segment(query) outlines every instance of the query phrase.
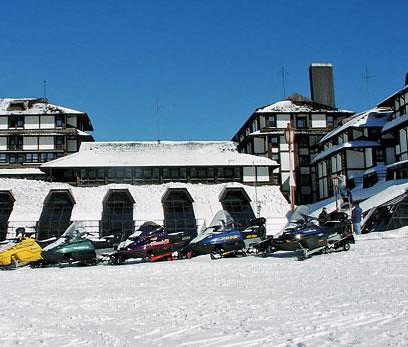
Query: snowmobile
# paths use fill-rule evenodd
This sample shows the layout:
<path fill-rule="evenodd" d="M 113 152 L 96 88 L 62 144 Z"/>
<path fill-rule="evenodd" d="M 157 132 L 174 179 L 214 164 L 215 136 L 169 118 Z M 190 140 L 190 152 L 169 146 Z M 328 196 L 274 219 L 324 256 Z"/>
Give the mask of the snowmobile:
<path fill-rule="evenodd" d="M 109 255 L 110 259 L 109 264 L 119 264 L 123 263 L 128 259 L 142 259 L 142 261 L 148 261 L 152 262 L 160 260 L 172 260 L 184 258 L 190 258 L 191 254 L 187 247 L 189 243 L 197 234 L 195 231 L 189 231 L 172 233 L 168 233 L 164 227 L 154 222 L 149 221 L 144 223 L 131 235 L 124 235 L 121 242 L 118 246 L 116 251 Z"/>
<path fill-rule="evenodd" d="M 28 237 L 22 237 L 20 238 L 12 239 L 0 247 L 0 269 L 14 269 L 28 264 L 37 261 L 41 259 L 41 249 L 40 244 L 36 243 L 35 239 Z"/>
<path fill-rule="evenodd" d="M 300 220 L 296 223 L 292 223 L 282 234 L 275 238 L 270 238 L 255 246 L 264 256 L 277 251 L 289 251 L 297 253 L 298 260 L 304 260 L 317 253 L 328 253 L 341 248 L 346 251 L 350 249 L 350 245 L 355 243 L 351 227 L 351 223 L 346 213 L 336 211 L 329 214 L 329 220 L 322 226 L 317 226 L 315 217 L 305 216 L 305 220 Z"/>
<path fill-rule="evenodd" d="M 25 228 L 17 228 L 16 233 L 17 234 L 16 238 L 7 241 L 0 245 L 0 269 L 14 269 L 37 261 L 41 259 L 41 254 L 42 248 L 41 246 L 45 244 L 37 241 L 29 235 L 25 233 Z"/>
<path fill-rule="evenodd" d="M 265 238 L 266 232 L 265 225 L 266 221 L 264 217 L 252 219 L 249 226 L 243 230 L 234 224 L 234 220 L 227 211 L 222 210 L 217 212 L 209 226 L 197 237 L 191 241 L 189 247 L 194 255 L 210 254 L 212 259 L 218 259 L 223 257 L 240 255 L 245 256 L 253 250 L 252 246 L 257 244 Z"/>
<path fill-rule="evenodd" d="M 41 253 L 42 260 L 34 264 L 33 267 L 45 266 L 55 264 L 59 265 L 77 263 L 85 265 L 96 265 L 99 261 L 98 255 L 109 250 L 113 250 L 114 245 L 116 240 L 115 236 L 110 236 L 99 239 L 92 239 L 87 237 L 88 235 L 81 223 L 73 222 L 59 239 L 45 247 Z"/>

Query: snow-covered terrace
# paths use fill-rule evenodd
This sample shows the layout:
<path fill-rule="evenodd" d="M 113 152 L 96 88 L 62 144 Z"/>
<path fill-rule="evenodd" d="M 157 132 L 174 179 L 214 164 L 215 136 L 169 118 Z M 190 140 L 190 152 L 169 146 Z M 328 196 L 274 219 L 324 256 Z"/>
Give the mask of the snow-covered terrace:
<path fill-rule="evenodd" d="M 84 112 L 65 107 L 53 104 L 48 103 L 47 99 L 39 98 L 0 98 L 0 116 L 8 115 L 29 114 L 36 115 L 45 114 L 87 114 Z M 23 105 L 24 110 L 8 110 L 17 105 Z"/>
<path fill-rule="evenodd" d="M 347 142 L 337 145 L 331 147 L 326 150 L 321 152 L 312 160 L 311 164 L 313 164 L 320 160 L 324 159 L 328 156 L 338 152 L 344 149 L 354 149 L 372 147 L 379 147 L 380 145 L 379 143 L 375 141 L 361 140 L 354 140 L 356 141 L 351 141 Z"/>
<path fill-rule="evenodd" d="M 146 141 L 144 142 L 104 142 L 82 143 L 79 152 L 44 164 L 40 167 L 45 168 L 90 167 L 153 167 L 174 166 L 178 167 L 205 166 L 244 166 L 275 167 L 280 166 L 276 162 L 267 158 L 246 154 L 239 153 L 236 148 L 236 144 L 231 141 L 163 141 L 159 142 L 155 141 Z"/>
<path fill-rule="evenodd" d="M 350 128 L 366 128 L 375 127 L 382 128 L 387 122 L 387 118 L 393 111 L 389 108 L 376 108 L 360 113 L 354 116 L 342 126 L 338 127 L 327 134 L 320 140 L 320 143 L 325 143 L 325 142 Z"/>

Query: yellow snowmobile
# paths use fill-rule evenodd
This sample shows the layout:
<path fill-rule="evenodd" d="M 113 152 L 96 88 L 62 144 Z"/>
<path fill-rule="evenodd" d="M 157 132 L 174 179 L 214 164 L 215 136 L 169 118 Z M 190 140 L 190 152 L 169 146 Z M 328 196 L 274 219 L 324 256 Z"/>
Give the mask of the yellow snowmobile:
<path fill-rule="evenodd" d="M 7 243 L 0 247 L 0 269 L 14 269 L 42 259 L 41 254 L 42 249 L 35 239 L 23 235 L 11 240 Z"/>

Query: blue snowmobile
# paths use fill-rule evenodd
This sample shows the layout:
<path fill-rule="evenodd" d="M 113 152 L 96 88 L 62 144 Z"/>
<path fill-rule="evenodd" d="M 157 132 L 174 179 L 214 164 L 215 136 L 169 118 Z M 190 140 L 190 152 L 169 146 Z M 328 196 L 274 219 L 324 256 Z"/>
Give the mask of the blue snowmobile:
<path fill-rule="evenodd" d="M 277 251 L 286 251 L 295 252 L 299 260 L 304 260 L 317 253 L 321 253 L 325 254 L 340 249 L 347 251 L 350 249 L 350 244 L 354 244 L 355 242 L 351 227 L 351 222 L 346 213 L 336 211 L 329 214 L 329 220 L 320 226 L 316 224 L 316 218 L 304 215 L 302 219 L 291 223 L 284 231 L 283 233 L 276 237 L 269 238 L 254 247 L 265 256 Z"/>
<path fill-rule="evenodd" d="M 194 256 L 198 255 L 209 254 L 212 259 L 218 259 L 223 257 L 240 255 L 245 256 L 252 251 L 252 246 L 258 243 L 265 238 L 266 232 L 265 225 L 266 221 L 264 217 L 252 219 L 249 226 L 243 229 L 238 227 L 231 216 L 227 211 L 221 210 L 216 214 L 208 227 L 198 236 L 191 241 L 189 247 Z"/>

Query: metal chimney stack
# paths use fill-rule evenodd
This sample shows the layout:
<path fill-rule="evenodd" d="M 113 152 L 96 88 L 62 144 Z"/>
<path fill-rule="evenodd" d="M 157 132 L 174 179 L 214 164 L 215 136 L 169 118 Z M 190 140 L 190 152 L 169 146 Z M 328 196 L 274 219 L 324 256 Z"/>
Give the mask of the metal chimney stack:
<path fill-rule="evenodd" d="M 408 84 L 408 71 L 405 76 L 405 86 L 407 86 Z"/>
<path fill-rule="evenodd" d="M 314 102 L 328 106 L 335 107 L 334 85 L 333 74 L 333 69 L 332 64 L 326 63 L 312 63 L 309 67 L 309 73 L 311 93 L 311 98 Z"/>

